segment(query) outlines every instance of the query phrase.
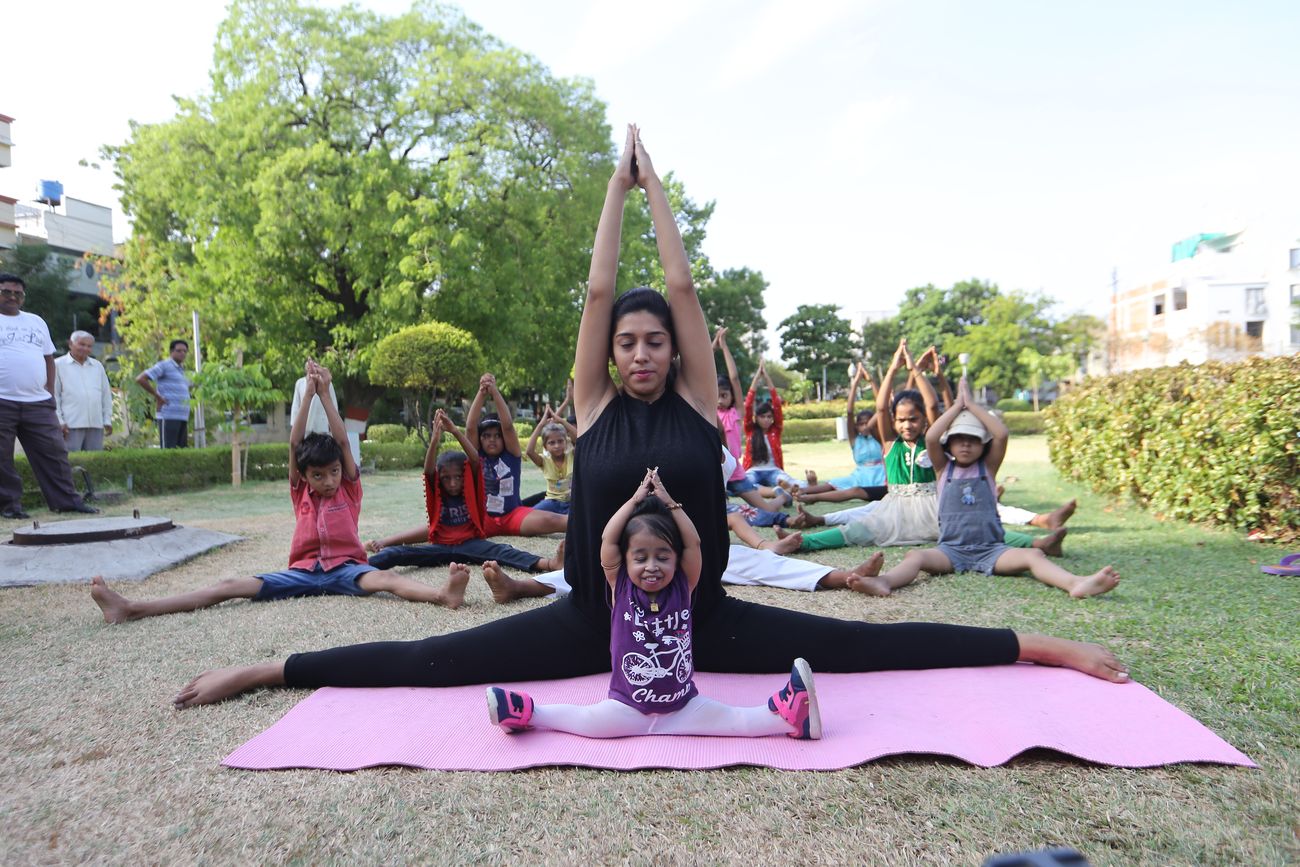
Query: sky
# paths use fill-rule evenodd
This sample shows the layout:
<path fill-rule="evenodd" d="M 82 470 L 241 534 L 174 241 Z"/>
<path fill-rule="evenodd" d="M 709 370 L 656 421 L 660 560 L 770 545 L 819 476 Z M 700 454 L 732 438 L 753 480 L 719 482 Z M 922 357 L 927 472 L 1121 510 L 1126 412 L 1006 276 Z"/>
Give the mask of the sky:
<path fill-rule="evenodd" d="M 1034 0 L 659 0 L 652 4 L 566 1 L 468 0 L 457 5 L 490 33 L 542 60 L 556 75 L 591 79 L 617 137 L 627 121 L 635 121 L 659 171 L 674 171 L 696 201 L 716 201 L 704 248 L 716 268 L 750 267 L 768 279 L 765 314 L 772 327 L 802 303 L 837 303 L 846 315 L 894 310 L 908 287 L 977 278 L 1058 299 L 1058 312 L 1105 312 L 1114 269 L 1123 288 L 1158 275 L 1174 242 L 1192 234 L 1264 225 L 1300 232 L 1300 57 L 1294 46 L 1300 15 L 1297 2 L 1108 0 L 1069 3 Z M 226 13 L 222 0 L 7 1 L 4 18 L 7 74 L 0 78 L 0 114 L 13 115 L 14 166 L 0 171 L 0 193 L 30 199 L 40 177 L 61 180 L 67 195 L 115 207 L 115 235 L 125 238 L 130 225 L 118 207 L 111 165 L 79 166 L 130 135 L 128 122 L 157 123 L 174 116 L 174 97 L 204 93 L 217 26 Z M 410 3 L 369 0 L 358 4 L 387 15 L 406 11 Z"/>

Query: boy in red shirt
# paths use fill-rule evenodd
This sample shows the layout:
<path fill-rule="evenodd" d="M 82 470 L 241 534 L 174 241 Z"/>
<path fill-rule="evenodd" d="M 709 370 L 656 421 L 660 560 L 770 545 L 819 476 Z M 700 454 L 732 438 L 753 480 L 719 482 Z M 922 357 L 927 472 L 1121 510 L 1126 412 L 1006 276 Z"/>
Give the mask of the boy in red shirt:
<path fill-rule="evenodd" d="M 250 577 L 230 578 L 199 590 L 151 601 L 132 601 L 109 589 L 101 577 L 92 578 L 91 594 L 109 624 L 151 616 L 195 610 L 238 598 L 265 601 L 315 595 L 367 595 L 384 590 L 404 599 L 459 608 L 470 576 L 467 566 L 453 567 L 447 585 L 439 589 L 369 564 L 357 531 L 362 490 L 342 419 L 329 396 L 330 372 L 312 361 L 307 361 L 307 401 L 319 394 L 329 422 L 330 434 L 305 435 L 308 412 L 299 413 L 290 434 L 290 493 L 297 520 L 291 544 L 288 570 Z"/>
<path fill-rule="evenodd" d="M 526 572 L 549 572 L 563 567 L 563 541 L 554 558 L 548 558 L 486 538 L 491 523 L 483 490 L 483 475 L 477 449 L 444 411 L 436 414 L 424 468 L 427 530 L 423 527 L 367 543 L 371 563 L 381 569 L 396 565 L 431 566 L 450 565 L 464 569 L 463 562 L 483 564 L 485 577 L 491 586 L 502 581 L 499 566 L 507 566 Z M 443 432 L 452 434 L 464 450 L 438 453 Z M 403 544 L 423 540 L 428 544 Z"/>

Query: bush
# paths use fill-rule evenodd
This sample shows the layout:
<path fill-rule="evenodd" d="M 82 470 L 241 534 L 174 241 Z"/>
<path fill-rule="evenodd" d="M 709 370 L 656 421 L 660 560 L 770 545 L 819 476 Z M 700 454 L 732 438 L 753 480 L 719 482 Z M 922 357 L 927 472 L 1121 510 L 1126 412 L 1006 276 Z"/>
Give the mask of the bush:
<path fill-rule="evenodd" d="M 846 400 L 835 400 L 788 404 L 783 404 L 783 415 L 786 420 L 825 419 L 836 418 L 844 415 L 847 408 Z M 874 410 L 875 405 L 873 400 L 868 402 L 858 401 L 857 409 L 869 408 Z"/>
<path fill-rule="evenodd" d="M 1300 354 L 1284 357 L 1155 369 L 1086 381 L 1056 402 L 1046 413 L 1051 458 L 1061 473 L 1087 483 L 1100 492 L 1131 495 L 1167 516 L 1217 523 L 1241 529 L 1258 529 L 1288 541 L 1300 538 L 1300 500 L 1295 485 L 1300 476 L 1300 439 L 1296 428 L 1300 412 Z"/>
<path fill-rule="evenodd" d="M 1007 411 L 1002 414 L 1002 420 L 1012 435 L 1021 435 L 1040 434 L 1044 432 L 1046 428 L 1044 413 L 1040 412 L 1036 413 L 1031 411 Z"/>
<path fill-rule="evenodd" d="M 836 435 L 836 422 L 833 418 L 795 419 L 786 419 L 784 423 L 782 442 L 791 443 L 814 442 L 834 440 Z"/>
<path fill-rule="evenodd" d="M 399 443 L 406 442 L 408 438 L 408 431 L 404 425 L 398 424 L 372 424 L 367 427 L 366 434 L 366 441 L 376 443 Z"/>
<path fill-rule="evenodd" d="M 148 448 L 72 453 L 69 458 L 72 465 L 88 470 L 96 490 L 126 490 L 129 476 L 133 493 L 151 495 L 200 490 L 208 487 L 229 485 L 231 476 L 231 448 L 227 445 L 206 448 L 166 449 Z M 286 442 L 243 446 L 247 456 L 247 478 L 251 480 L 288 480 L 289 450 Z M 363 442 L 362 447 L 362 463 L 374 461 L 377 469 L 406 469 L 423 467 L 424 446 Z M 25 456 L 17 456 L 15 465 L 23 484 L 25 506 L 39 508 L 44 502 Z M 74 481 L 80 482 L 80 473 L 74 473 Z"/>
<path fill-rule="evenodd" d="M 997 410 L 1005 412 L 1032 412 L 1032 405 L 1029 401 L 1013 398 L 1005 398 L 997 401 L 996 406 Z"/>

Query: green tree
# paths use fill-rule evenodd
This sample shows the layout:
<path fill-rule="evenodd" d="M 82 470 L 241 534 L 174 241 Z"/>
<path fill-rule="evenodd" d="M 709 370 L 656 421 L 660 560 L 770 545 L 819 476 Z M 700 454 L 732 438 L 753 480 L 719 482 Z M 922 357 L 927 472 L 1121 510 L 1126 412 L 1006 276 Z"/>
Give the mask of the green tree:
<path fill-rule="evenodd" d="M 23 309 L 40 317 L 46 322 L 58 353 L 73 330 L 88 327 L 97 318 L 97 299 L 86 297 L 72 297 L 69 291 L 71 276 L 67 262 L 44 244 L 23 244 L 12 249 L 0 251 L 0 271 L 12 273 L 22 278 L 26 285 L 26 296 Z"/>
<path fill-rule="evenodd" d="M 723 325 L 728 328 L 727 341 L 736 363 L 743 384 L 747 383 L 767 348 L 767 341 L 764 333 L 767 326 L 763 313 L 765 304 L 763 295 L 769 285 L 761 273 L 747 268 L 726 269 L 719 274 L 711 274 L 696 285 L 706 320 L 713 330 Z"/>
<path fill-rule="evenodd" d="M 1022 349 L 1028 347 L 1043 355 L 1050 355 L 1057 345 L 1057 335 L 1047 313 L 1053 302 L 1042 295 L 1011 294 L 1000 295 L 989 302 L 984 311 L 984 321 L 969 328 L 965 335 L 951 340 L 943 347 L 952 359 L 962 352 L 970 353 L 969 368 L 972 384 L 977 387 L 991 386 L 1000 396 L 1010 395 L 1016 388 L 1029 380 L 1029 376 L 1020 359 Z"/>
<path fill-rule="evenodd" d="M 1106 330 L 1105 324 L 1097 317 L 1082 313 L 1075 313 L 1054 325 L 1060 351 L 1074 359 L 1077 366 L 1083 366 L 1093 348 L 1099 344 L 1104 337 Z"/>
<path fill-rule="evenodd" d="M 815 305 L 800 305 L 792 315 L 781 321 L 778 326 L 782 355 L 789 361 L 792 368 L 805 374 L 810 380 L 821 381 L 824 366 L 828 383 L 839 385 L 847 383 L 846 368 L 854 349 L 853 332 L 849 321 L 841 316 L 837 305 L 819 304 Z"/>
<path fill-rule="evenodd" d="M 863 363 L 878 376 L 884 372 L 897 348 L 902 332 L 898 316 L 866 322 L 861 329 L 860 338 Z"/>
<path fill-rule="evenodd" d="M 192 398 L 193 402 L 205 402 L 230 413 L 232 486 L 240 486 L 243 478 L 241 455 L 241 434 L 248 427 L 245 423 L 246 414 L 251 410 L 262 408 L 284 400 L 283 393 L 275 388 L 258 363 L 248 365 L 214 362 L 205 364 L 202 370 L 193 375 L 194 392 Z"/>
<path fill-rule="evenodd" d="M 427 442 L 426 432 L 430 427 L 437 394 L 440 390 L 445 398 L 448 394 L 463 393 L 475 387 L 485 367 L 484 357 L 477 340 L 468 331 L 440 322 L 430 322 L 405 328 L 380 340 L 372 357 L 369 373 L 370 379 L 374 384 L 396 388 L 401 392 L 408 421 L 414 421 L 422 439 Z"/>
<path fill-rule="evenodd" d="M 235 0 L 218 34 L 209 93 L 179 102 L 175 118 L 156 125 L 133 124 L 128 142 L 106 150 L 121 181 L 123 206 L 135 222 L 123 270 L 111 291 L 122 312 L 121 327 L 128 342 L 153 344 L 175 316 L 199 309 L 214 356 L 228 355 L 227 342 L 240 338 L 274 375 L 289 379 L 307 354 L 320 356 L 353 402 L 369 402 L 367 374 L 378 340 L 402 325 L 437 318 L 471 329 L 504 372 L 534 371 L 542 382 L 561 384 L 570 365 L 592 228 L 613 157 L 610 133 L 589 82 L 556 79 L 536 60 L 504 46 L 452 9 L 424 4 L 399 17 L 384 17 L 354 6 L 323 10 L 290 0 Z"/>
<path fill-rule="evenodd" d="M 1033 408 L 1035 412 L 1039 412 L 1039 390 L 1043 382 L 1049 380 L 1058 380 L 1068 376 L 1078 368 L 1078 361 L 1070 354 L 1059 354 L 1045 355 L 1032 347 L 1024 347 L 1017 359 L 1020 366 L 1026 372 L 1028 385 L 1032 392 Z"/>
<path fill-rule="evenodd" d="M 951 356 L 948 345 L 954 338 L 963 336 L 971 329 L 986 322 L 988 306 L 1002 294 L 996 285 L 974 279 L 960 282 L 945 290 L 929 284 L 908 290 L 900 304 L 894 341 L 896 347 L 899 338 L 906 337 L 910 345 L 921 350 L 933 344 L 942 352 Z"/>

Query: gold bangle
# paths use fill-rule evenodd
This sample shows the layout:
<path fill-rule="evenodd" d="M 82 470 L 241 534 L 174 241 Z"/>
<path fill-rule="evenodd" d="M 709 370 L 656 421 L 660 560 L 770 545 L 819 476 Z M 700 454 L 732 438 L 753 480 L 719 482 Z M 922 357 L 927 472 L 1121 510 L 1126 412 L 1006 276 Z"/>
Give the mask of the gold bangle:
<path fill-rule="evenodd" d="M 602 569 L 608 571 L 612 570 L 616 570 L 621 567 L 622 563 L 616 563 L 612 565 L 608 565 L 601 562 Z"/>
<path fill-rule="evenodd" d="M 668 510 L 678 510 L 683 508 L 683 504 L 680 502 L 675 502 L 667 505 Z"/>

